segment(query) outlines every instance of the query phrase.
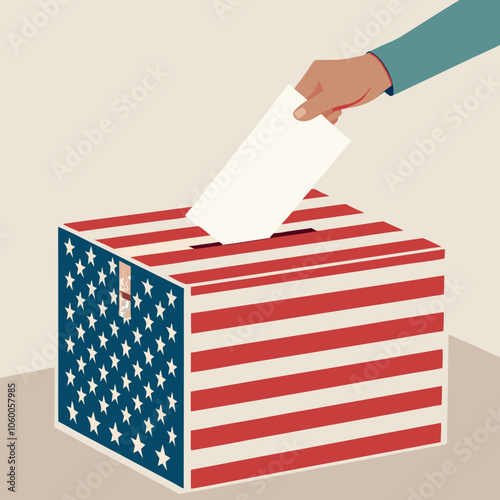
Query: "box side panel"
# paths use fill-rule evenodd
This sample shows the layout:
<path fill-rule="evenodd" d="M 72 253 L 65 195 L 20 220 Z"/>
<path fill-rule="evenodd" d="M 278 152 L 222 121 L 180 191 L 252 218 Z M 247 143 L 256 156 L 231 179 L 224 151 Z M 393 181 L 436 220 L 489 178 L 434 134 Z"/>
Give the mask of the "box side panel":
<path fill-rule="evenodd" d="M 184 395 L 184 291 L 181 287 L 113 254 L 60 227 L 58 248 L 59 264 L 59 348 L 58 371 L 58 410 L 57 421 L 96 443 L 155 474 L 181 487 L 184 485 L 184 424 L 183 417 Z"/>
<path fill-rule="evenodd" d="M 196 489 L 258 476 L 349 461 L 439 444 L 446 440 L 447 337 L 443 330 L 443 313 L 434 309 L 434 303 L 444 292 L 443 255 L 435 252 L 428 258 L 420 252 L 417 259 L 368 269 L 350 269 L 338 274 L 304 274 L 294 280 L 228 290 L 217 288 L 188 299 L 192 308 L 190 349 L 192 354 L 189 382 L 191 390 L 190 449 L 191 487 Z"/>

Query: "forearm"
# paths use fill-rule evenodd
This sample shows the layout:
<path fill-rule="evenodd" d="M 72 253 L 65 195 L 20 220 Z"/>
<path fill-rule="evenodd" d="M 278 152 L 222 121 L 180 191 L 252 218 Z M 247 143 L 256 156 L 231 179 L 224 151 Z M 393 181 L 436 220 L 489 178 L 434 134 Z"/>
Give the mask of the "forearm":
<path fill-rule="evenodd" d="M 385 66 L 392 80 L 392 86 L 387 91 L 390 95 L 398 93 L 469 59 L 500 45 L 500 0 L 460 0 L 401 37 L 372 51 Z"/>

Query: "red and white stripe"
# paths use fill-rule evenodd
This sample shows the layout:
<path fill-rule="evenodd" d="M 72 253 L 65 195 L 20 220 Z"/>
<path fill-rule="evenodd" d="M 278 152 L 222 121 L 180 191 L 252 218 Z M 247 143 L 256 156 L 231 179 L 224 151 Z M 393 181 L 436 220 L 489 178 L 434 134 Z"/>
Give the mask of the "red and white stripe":
<path fill-rule="evenodd" d="M 375 221 L 346 204 L 337 203 L 313 189 L 272 238 L 223 246 L 185 218 L 187 208 L 68 224 L 70 228 L 167 278 L 172 278 L 185 286 L 185 322 L 191 330 L 185 332 L 186 430 L 186 472 L 192 489 L 249 478 L 255 476 L 349 460 L 444 442 L 446 417 L 447 339 L 443 332 L 443 313 L 428 314 L 429 302 L 444 292 L 443 262 L 444 250 L 429 241 L 412 236 L 385 222 Z"/>

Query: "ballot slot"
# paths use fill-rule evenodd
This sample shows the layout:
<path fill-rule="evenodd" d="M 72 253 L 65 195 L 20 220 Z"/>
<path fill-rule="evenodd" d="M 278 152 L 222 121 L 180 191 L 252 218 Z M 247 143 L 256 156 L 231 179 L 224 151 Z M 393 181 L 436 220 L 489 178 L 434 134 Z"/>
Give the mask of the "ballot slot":
<path fill-rule="evenodd" d="M 277 233 L 272 234 L 269 238 L 273 238 L 285 236 L 289 236 L 303 234 L 317 231 L 311 227 L 303 229 L 288 231 Z M 218 242 L 209 243 L 189 246 L 193 249 L 199 249 L 213 247 L 218 246 L 222 246 L 222 243 Z M 225 246 L 237 244 L 239 243 L 232 243 L 230 244 L 226 244 Z"/>

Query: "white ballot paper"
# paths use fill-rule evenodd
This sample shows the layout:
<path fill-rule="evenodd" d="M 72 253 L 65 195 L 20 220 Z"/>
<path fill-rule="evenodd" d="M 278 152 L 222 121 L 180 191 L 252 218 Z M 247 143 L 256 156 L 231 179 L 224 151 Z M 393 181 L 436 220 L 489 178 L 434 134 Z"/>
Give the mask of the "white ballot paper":
<path fill-rule="evenodd" d="M 309 121 L 302 122 L 294 118 L 293 111 L 306 99 L 291 86 L 287 86 L 228 162 L 205 190 L 186 215 L 191 221 L 202 228 L 222 244 L 228 244 L 270 237 L 297 206 L 351 141 L 325 118 L 321 115 Z"/>

